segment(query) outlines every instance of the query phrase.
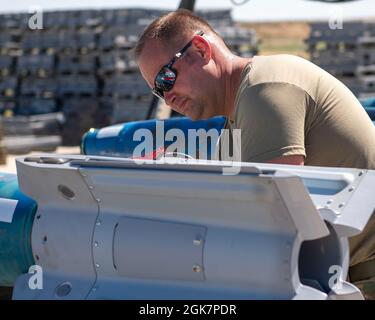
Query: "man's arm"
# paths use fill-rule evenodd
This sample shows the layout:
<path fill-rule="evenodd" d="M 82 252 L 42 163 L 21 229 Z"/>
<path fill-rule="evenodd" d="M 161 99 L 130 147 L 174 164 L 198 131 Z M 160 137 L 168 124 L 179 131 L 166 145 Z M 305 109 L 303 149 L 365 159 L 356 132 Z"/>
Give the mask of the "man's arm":
<path fill-rule="evenodd" d="M 276 158 L 273 159 L 265 162 L 269 163 L 280 164 L 299 165 L 304 165 L 304 158 L 306 158 L 302 155 L 290 155 L 288 156 L 283 156 Z"/>

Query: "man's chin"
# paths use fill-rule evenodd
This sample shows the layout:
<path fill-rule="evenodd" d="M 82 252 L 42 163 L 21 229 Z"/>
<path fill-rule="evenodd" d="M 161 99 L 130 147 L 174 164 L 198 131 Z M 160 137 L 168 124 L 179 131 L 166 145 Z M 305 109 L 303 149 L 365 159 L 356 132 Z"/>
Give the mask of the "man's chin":
<path fill-rule="evenodd" d="M 188 108 L 185 113 L 185 116 L 189 117 L 191 120 L 195 121 L 200 120 L 204 120 L 209 118 L 208 116 L 203 113 L 205 112 L 200 112 L 200 109 L 198 108 Z"/>

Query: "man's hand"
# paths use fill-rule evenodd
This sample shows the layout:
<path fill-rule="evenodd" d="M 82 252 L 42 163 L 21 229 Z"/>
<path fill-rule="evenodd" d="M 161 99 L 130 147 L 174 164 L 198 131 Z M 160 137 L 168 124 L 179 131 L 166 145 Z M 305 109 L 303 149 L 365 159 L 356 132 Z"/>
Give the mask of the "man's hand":
<path fill-rule="evenodd" d="M 279 157 L 265 162 L 269 163 L 280 164 L 299 165 L 304 165 L 304 156 L 302 155 L 288 155 L 290 156 L 285 156 Z"/>

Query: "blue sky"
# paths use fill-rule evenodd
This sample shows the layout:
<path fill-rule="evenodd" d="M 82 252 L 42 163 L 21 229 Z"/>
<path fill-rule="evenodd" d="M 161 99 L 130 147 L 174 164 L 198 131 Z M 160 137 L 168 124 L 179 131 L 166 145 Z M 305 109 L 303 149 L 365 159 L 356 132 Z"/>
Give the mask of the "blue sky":
<path fill-rule="evenodd" d="M 327 20 L 333 15 L 341 14 L 344 20 L 375 18 L 375 0 L 362 0 L 340 4 L 333 4 L 302 0 L 249 0 L 245 4 L 238 6 L 234 5 L 231 0 L 196 0 L 196 8 L 232 8 L 232 14 L 235 20 L 246 21 L 264 21 L 287 20 Z M 143 7 L 174 9 L 178 6 L 180 0 L 164 0 L 159 2 L 147 0 L 41 0 L 13 0 L 9 1 L 3 0 L 0 7 L 0 12 L 17 12 L 22 11 L 27 12 L 29 8 L 36 5 L 41 7 L 45 10 L 71 9 L 106 8 Z M 245 0 L 232 0 L 238 2 L 242 2 Z"/>

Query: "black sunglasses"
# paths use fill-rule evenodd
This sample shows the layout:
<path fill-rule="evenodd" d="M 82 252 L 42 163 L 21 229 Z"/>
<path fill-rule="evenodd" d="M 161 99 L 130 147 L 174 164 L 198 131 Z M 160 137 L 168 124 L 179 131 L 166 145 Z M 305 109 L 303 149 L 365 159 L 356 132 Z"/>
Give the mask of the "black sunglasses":
<path fill-rule="evenodd" d="M 172 68 L 173 64 L 184 54 L 191 45 L 193 40 L 192 38 L 178 53 L 176 53 L 169 63 L 161 68 L 156 77 L 154 83 L 155 87 L 152 90 L 153 94 L 162 99 L 164 99 L 164 92 L 170 91 L 173 87 L 176 81 L 177 75 L 176 69 Z M 204 34 L 203 30 L 196 34 L 201 36 Z"/>

